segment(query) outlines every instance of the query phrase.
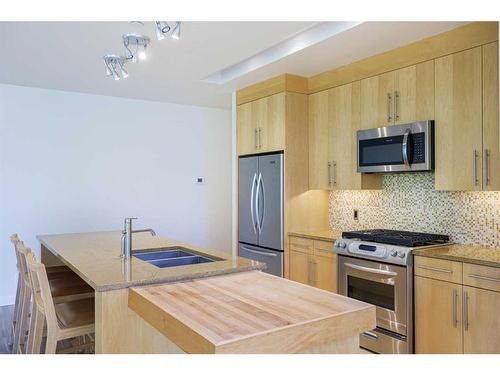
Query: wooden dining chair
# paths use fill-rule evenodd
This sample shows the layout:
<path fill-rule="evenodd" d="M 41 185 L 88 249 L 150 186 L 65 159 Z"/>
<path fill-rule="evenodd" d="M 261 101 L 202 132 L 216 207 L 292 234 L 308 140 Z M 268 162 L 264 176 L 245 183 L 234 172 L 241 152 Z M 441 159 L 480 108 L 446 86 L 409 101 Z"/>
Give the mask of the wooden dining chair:
<path fill-rule="evenodd" d="M 17 285 L 13 317 L 12 321 L 10 338 L 9 339 L 9 345 L 12 351 L 15 346 L 14 341 L 15 335 L 16 325 L 19 320 L 20 310 L 20 301 L 23 297 L 22 294 L 24 291 L 22 287 L 23 283 L 22 277 L 20 269 L 20 264 L 18 258 L 17 251 L 15 251 L 16 259 L 16 266 L 18 273 Z M 13 234 L 10 238 L 11 242 L 15 245 L 16 243 L 20 241 L 17 234 Z"/>
<path fill-rule="evenodd" d="M 28 353 L 40 353 L 43 334 L 44 321 L 46 326 L 46 337 L 45 354 L 56 354 L 57 342 L 67 339 L 93 336 L 95 331 L 94 324 L 94 298 L 89 298 L 59 303 L 55 304 L 50 290 L 50 286 L 45 267 L 42 263 L 37 262 L 32 252 L 28 252 L 26 259 L 31 282 L 31 289 L 33 293 L 33 305 L 36 307 L 33 309 L 32 326 L 33 335 L 28 341 Z M 94 345 L 83 340 L 83 344 L 76 347 L 71 348 L 70 351 L 88 349 Z"/>
<path fill-rule="evenodd" d="M 21 279 L 19 297 L 15 309 L 16 310 L 13 340 L 12 353 L 27 353 L 26 344 L 30 337 L 30 326 L 35 307 L 32 302 L 33 296 L 31 285 L 32 285 L 27 267 L 27 255 L 32 252 L 24 244 L 16 234 L 10 237 L 14 245 L 20 278 Z M 49 274 L 48 278 L 50 291 L 55 303 L 90 298 L 94 297 L 94 290 L 80 278 L 68 268 L 57 267 L 57 269 Z"/>

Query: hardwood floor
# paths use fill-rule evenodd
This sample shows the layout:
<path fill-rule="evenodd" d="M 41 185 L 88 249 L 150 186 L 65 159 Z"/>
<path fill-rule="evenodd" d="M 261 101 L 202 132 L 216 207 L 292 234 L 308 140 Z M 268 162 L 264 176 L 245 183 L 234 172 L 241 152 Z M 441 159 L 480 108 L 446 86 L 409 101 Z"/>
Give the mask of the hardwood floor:
<path fill-rule="evenodd" d="M 10 305 L 8 306 L 0 306 L 0 354 L 6 354 L 10 353 L 9 344 L 10 337 L 11 331 L 12 318 L 14 309 L 14 305 Z"/>

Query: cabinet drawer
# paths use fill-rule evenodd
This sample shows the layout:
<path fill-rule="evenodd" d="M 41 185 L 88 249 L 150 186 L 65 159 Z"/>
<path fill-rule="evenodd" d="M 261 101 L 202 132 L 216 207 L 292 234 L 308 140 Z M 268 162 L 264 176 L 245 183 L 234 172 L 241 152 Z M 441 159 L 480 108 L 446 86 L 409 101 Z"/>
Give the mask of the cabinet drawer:
<path fill-rule="evenodd" d="M 487 289 L 494 291 L 500 292 L 500 268 L 491 267 L 465 263 L 463 265 L 463 284 L 465 285 Z"/>
<path fill-rule="evenodd" d="M 462 282 L 462 263 L 441 259 L 430 258 L 418 256 L 415 256 L 414 275 L 461 284 Z"/>
<path fill-rule="evenodd" d="M 317 255 L 331 258 L 335 258 L 336 254 L 333 251 L 333 242 L 317 240 L 314 240 L 313 244 L 314 250 L 314 254 Z"/>
<path fill-rule="evenodd" d="M 313 250 L 313 240 L 294 236 L 289 236 L 289 247 L 291 251 L 295 251 L 312 254 Z"/>

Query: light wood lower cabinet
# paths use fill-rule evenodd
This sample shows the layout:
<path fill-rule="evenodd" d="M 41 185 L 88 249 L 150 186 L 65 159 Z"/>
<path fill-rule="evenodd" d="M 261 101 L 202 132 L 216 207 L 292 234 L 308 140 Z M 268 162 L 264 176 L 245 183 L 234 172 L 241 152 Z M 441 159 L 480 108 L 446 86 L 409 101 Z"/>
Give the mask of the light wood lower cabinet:
<path fill-rule="evenodd" d="M 464 310 L 464 330 L 463 345 L 464 353 L 500 353 L 500 293 L 472 287 L 463 286 Z"/>
<path fill-rule="evenodd" d="M 421 354 L 438 353 L 442 354 L 449 353 L 462 353 L 462 286 L 448 282 L 416 276 L 415 279 L 415 350 L 417 354 Z"/>
<path fill-rule="evenodd" d="M 321 241 L 315 241 L 299 237 L 291 236 L 289 238 L 290 247 L 289 252 L 289 277 L 291 280 L 306 284 L 322 289 L 334 292 L 337 292 L 337 266 L 336 255 L 332 251 L 327 249 L 329 243 L 333 250 L 333 242 Z"/>
<path fill-rule="evenodd" d="M 450 263 L 448 268 L 442 263 L 439 268 L 433 264 L 432 268 L 436 274 L 426 274 L 427 277 L 416 275 L 414 279 L 415 301 L 415 353 L 444 354 L 463 353 L 470 354 L 495 353 L 500 354 L 500 288 L 500 269 L 486 266 L 463 263 L 463 278 L 460 272 L 460 280 L 454 279 L 455 282 L 443 281 L 438 270 L 450 268 L 460 262 L 441 261 Z M 415 257 L 417 265 L 419 260 L 430 259 L 422 257 Z"/>

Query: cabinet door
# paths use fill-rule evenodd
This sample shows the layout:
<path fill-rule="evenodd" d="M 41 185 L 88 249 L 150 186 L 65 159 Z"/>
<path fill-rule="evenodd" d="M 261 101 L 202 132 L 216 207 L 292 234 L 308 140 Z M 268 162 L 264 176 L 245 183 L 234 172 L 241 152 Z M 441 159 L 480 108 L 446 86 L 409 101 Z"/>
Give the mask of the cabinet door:
<path fill-rule="evenodd" d="M 237 107 L 237 147 L 238 155 L 249 154 L 256 152 L 256 140 L 255 127 L 252 121 L 252 103 L 245 103 Z"/>
<path fill-rule="evenodd" d="M 309 187 L 311 189 L 330 189 L 329 178 L 329 169 L 328 165 L 329 161 L 329 113 L 330 109 L 329 100 L 331 90 L 325 90 L 309 96 Z"/>
<path fill-rule="evenodd" d="M 435 60 L 435 186 L 437 190 L 482 190 L 482 113 L 481 46 L 440 58 Z"/>
<path fill-rule="evenodd" d="M 498 41 L 482 46 L 483 64 L 483 154 L 483 190 L 500 190 L 500 157 L 499 110 L 499 77 L 498 54 Z"/>
<path fill-rule="evenodd" d="M 354 83 L 334 88 L 331 93 L 330 108 L 329 147 L 330 159 L 333 164 L 331 168 L 332 180 L 332 187 L 335 189 L 360 189 L 361 175 L 356 172 L 357 167 L 356 146 L 356 133 L 359 128 L 360 108 L 360 82 L 354 82 Z"/>
<path fill-rule="evenodd" d="M 290 251 L 289 254 L 290 257 L 289 262 L 289 277 L 291 280 L 306 284 L 308 284 L 310 279 L 309 274 L 310 265 L 309 260 L 309 256 L 302 252 L 294 251 Z"/>
<path fill-rule="evenodd" d="M 477 288 L 464 286 L 464 353 L 468 354 L 471 353 L 493 353 L 500 354 L 500 293 Z"/>
<path fill-rule="evenodd" d="M 262 99 L 255 102 L 257 118 L 256 119 L 256 125 L 259 130 L 260 128 L 259 141 L 259 152 L 267 152 L 284 150 L 285 136 L 285 127 L 286 97 L 284 92 L 283 92 Z"/>
<path fill-rule="evenodd" d="M 337 266 L 336 257 L 312 256 L 313 268 L 313 274 L 311 278 L 315 287 L 333 292 L 337 292 L 337 275 L 336 268 Z"/>
<path fill-rule="evenodd" d="M 404 124 L 418 121 L 434 119 L 434 60 L 425 62 L 394 71 L 395 77 L 394 100 L 394 120 L 395 124 Z"/>
<path fill-rule="evenodd" d="M 417 354 L 427 353 L 428 354 L 444 354 L 463 353 L 462 338 L 462 286 L 457 284 L 415 276 L 415 283 L 414 287 L 415 295 L 415 350 Z"/>
<path fill-rule="evenodd" d="M 367 129 L 393 125 L 394 121 L 393 117 L 394 103 L 393 97 L 394 87 L 394 72 L 389 72 L 384 74 L 361 80 L 361 118 L 360 129 Z"/>

